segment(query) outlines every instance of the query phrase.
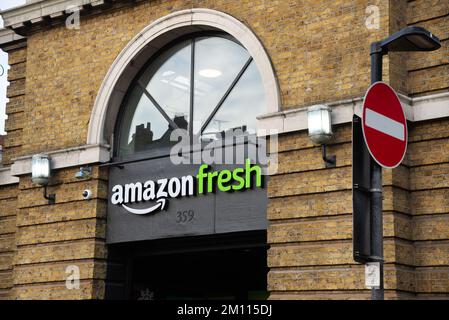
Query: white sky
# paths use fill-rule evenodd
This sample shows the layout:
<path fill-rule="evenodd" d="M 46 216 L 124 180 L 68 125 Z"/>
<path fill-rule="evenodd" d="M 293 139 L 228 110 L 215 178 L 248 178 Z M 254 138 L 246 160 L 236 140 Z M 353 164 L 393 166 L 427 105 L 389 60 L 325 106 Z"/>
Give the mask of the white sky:
<path fill-rule="evenodd" d="M 4 129 L 4 121 L 6 117 L 5 112 L 5 107 L 7 99 L 6 98 L 6 88 L 8 84 L 6 71 L 7 67 L 7 54 L 0 49 L 0 65 L 5 69 L 5 73 L 0 78 L 0 134 L 5 134 Z M 13 7 L 21 5 L 25 3 L 25 0 L 0 0 L 0 10 L 4 10 Z M 0 27 L 3 27 L 3 21 L 0 17 Z"/>

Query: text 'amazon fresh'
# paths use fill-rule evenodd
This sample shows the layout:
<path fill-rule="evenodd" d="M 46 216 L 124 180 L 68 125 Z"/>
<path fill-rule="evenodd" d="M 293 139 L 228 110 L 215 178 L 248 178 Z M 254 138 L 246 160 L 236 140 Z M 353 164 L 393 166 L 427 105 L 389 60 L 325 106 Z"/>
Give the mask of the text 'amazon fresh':
<path fill-rule="evenodd" d="M 135 182 L 122 185 L 116 185 L 112 187 L 111 203 L 115 205 L 122 205 L 127 211 L 137 214 L 145 214 L 164 209 L 166 201 L 171 198 L 176 198 L 189 196 L 193 196 L 221 191 L 221 192 L 238 191 L 254 188 L 258 188 L 262 187 L 262 170 L 259 165 L 253 164 L 247 159 L 244 166 L 232 170 L 210 171 L 211 167 L 206 164 L 201 165 L 196 176 L 189 175 L 180 177 L 165 178 L 156 180 L 150 180 L 143 182 Z M 137 202 L 148 202 L 157 200 L 158 204 L 145 209 L 135 209 L 131 208 L 126 204 L 131 204 Z"/>

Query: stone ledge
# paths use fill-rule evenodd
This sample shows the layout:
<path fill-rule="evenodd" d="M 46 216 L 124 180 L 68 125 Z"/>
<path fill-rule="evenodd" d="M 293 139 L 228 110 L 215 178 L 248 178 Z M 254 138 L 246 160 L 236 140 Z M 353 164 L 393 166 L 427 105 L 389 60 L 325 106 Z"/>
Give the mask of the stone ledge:
<path fill-rule="evenodd" d="M 87 145 L 79 147 L 71 148 L 48 152 L 46 153 L 52 157 L 52 169 L 58 169 L 100 162 L 101 163 L 109 161 L 110 157 L 109 146 L 105 145 Z M 11 175 L 16 177 L 21 175 L 30 174 L 31 172 L 31 161 L 32 155 L 12 159 L 14 162 L 11 167 Z M 4 184 L 2 183 L 2 179 L 0 179 L 0 185 Z"/>
<path fill-rule="evenodd" d="M 82 11 L 82 14 L 89 13 L 93 11 L 97 12 L 99 8 L 103 7 L 107 8 L 112 7 L 108 4 L 115 4 L 120 5 L 127 2 L 120 0 L 36 0 L 23 5 L 14 7 L 6 10 L 0 11 L 0 14 L 3 18 L 5 28 L 12 29 L 17 33 L 25 35 L 31 30 L 38 30 L 50 20 L 54 23 L 59 23 L 63 22 L 62 18 L 71 14 L 75 11 Z"/>
<path fill-rule="evenodd" d="M 446 117 L 449 117 L 449 92 L 414 98 L 410 98 L 400 95 L 408 121 L 416 122 Z M 106 162 L 110 160 L 109 146 L 105 145 L 87 145 L 78 147 L 54 151 L 47 153 L 52 156 L 53 168 L 58 169 L 99 162 Z M 307 129 L 307 107 L 302 107 L 297 109 L 289 110 L 263 115 L 258 117 L 259 129 L 266 130 L 265 132 L 271 132 L 276 131 L 280 134 L 290 132 L 305 130 Z M 360 115 L 363 99 L 361 98 L 351 99 L 327 103 L 333 108 L 332 117 L 334 125 L 338 124 L 349 123 L 352 119 L 352 115 L 356 114 Z M 14 159 L 14 163 L 10 168 L 0 168 L 0 185 L 5 185 L 18 183 L 18 176 L 31 173 L 31 155 Z"/>
<path fill-rule="evenodd" d="M 430 95 L 422 97 L 412 98 L 399 94 L 400 99 L 406 115 L 407 120 L 414 122 L 422 121 L 446 117 L 449 117 L 449 91 L 443 93 Z M 309 106 L 305 106 L 296 109 L 281 111 L 258 116 L 258 129 L 263 136 L 265 132 L 271 132 L 275 131 L 280 134 L 285 133 L 304 130 L 308 129 L 307 116 L 307 110 Z M 363 100 L 362 96 L 357 98 L 327 103 L 324 103 L 332 108 L 332 121 L 333 125 L 348 123 L 352 121 L 353 114 L 361 115 Z"/>
<path fill-rule="evenodd" d="M 23 40 L 26 38 L 17 34 L 13 31 L 9 29 L 0 29 L 0 47 L 4 45 L 6 45 L 12 43 L 16 41 Z"/>
<path fill-rule="evenodd" d="M 15 184 L 19 183 L 19 178 L 16 177 L 11 174 L 11 169 L 10 167 L 6 167 L 4 168 L 0 168 L 0 186 L 5 185 Z"/>

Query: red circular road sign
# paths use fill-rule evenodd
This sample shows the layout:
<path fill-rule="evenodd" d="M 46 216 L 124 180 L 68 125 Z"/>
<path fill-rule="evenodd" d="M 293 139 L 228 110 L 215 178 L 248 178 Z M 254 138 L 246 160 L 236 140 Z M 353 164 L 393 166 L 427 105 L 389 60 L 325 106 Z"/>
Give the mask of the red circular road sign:
<path fill-rule="evenodd" d="M 368 90 L 364 100 L 362 112 L 362 125 L 365 142 L 371 155 L 380 166 L 387 168 L 395 168 L 401 163 L 405 155 L 407 144 L 407 124 L 405 115 L 402 106 L 396 93 L 389 85 L 383 82 L 375 82 Z"/>

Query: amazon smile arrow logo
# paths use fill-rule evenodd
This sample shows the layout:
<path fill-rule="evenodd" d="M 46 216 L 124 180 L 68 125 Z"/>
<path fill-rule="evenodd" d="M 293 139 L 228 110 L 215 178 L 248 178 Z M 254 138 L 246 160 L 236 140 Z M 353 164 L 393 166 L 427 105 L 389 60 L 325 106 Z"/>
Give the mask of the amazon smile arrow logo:
<path fill-rule="evenodd" d="M 168 203 L 168 199 L 190 196 L 194 196 L 200 194 L 212 193 L 218 190 L 223 192 L 236 191 L 240 191 L 254 187 L 258 188 L 262 187 L 262 171 L 260 166 L 251 164 L 251 160 L 247 159 L 244 167 L 232 170 L 209 171 L 210 167 L 205 164 L 201 165 L 196 176 L 189 175 L 178 178 L 177 177 L 160 179 L 155 181 L 149 180 L 143 183 L 141 182 L 130 183 L 123 185 L 116 185 L 112 188 L 111 203 L 114 205 L 120 205 L 127 211 L 133 214 L 142 215 L 164 210 Z M 137 202 L 149 202 L 155 201 L 158 202 L 150 207 L 141 209 L 133 208 L 128 205 Z"/>
<path fill-rule="evenodd" d="M 122 207 L 126 209 L 128 212 L 139 215 L 142 215 L 151 213 L 159 209 L 162 211 L 163 210 L 164 210 L 166 203 L 167 200 L 164 198 L 156 200 L 159 202 L 155 205 L 149 208 L 141 209 L 137 209 L 131 208 L 127 206 L 124 204 L 122 204 Z"/>

